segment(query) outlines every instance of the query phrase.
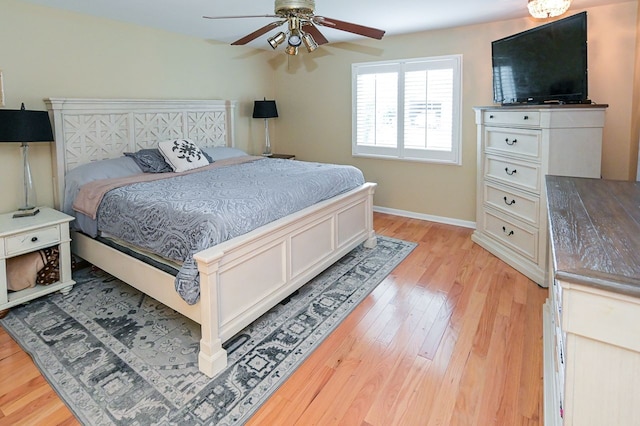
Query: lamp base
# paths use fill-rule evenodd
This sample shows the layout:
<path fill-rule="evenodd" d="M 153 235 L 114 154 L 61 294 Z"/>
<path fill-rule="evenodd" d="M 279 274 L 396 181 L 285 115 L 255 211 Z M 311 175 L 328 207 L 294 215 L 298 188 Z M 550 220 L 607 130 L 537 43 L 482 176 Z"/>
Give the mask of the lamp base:
<path fill-rule="evenodd" d="M 17 212 L 13 214 L 13 218 L 18 218 L 25 217 L 34 216 L 40 212 L 39 208 L 38 207 L 34 207 L 32 208 L 20 208 Z"/>
<path fill-rule="evenodd" d="M 269 135 L 268 120 L 267 118 L 264 119 L 265 123 L 265 145 L 263 151 L 262 156 L 269 157 L 273 154 L 272 153 Z"/>

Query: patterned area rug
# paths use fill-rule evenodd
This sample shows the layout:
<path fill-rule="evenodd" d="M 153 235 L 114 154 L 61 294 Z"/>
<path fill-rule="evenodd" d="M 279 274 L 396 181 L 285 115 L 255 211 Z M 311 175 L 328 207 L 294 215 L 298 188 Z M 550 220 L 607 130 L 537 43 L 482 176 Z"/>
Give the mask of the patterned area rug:
<path fill-rule="evenodd" d="M 358 247 L 300 289 L 298 293 L 272 309 L 224 345 L 228 352 L 228 367 L 214 378 L 209 378 L 198 371 L 199 326 L 104 272 L 85 269 L 73 273 L 77 284 L 67 297 L 57 293 L 14 309 L 0 323 L 32 357 L 50 383 L 83 424 L 92 425 L 187 425 L 233 425 L 245 423 L 256 410 L 339 324 L 414 248 L 415 244 L 378 236 L 378 246 L 373 249 Z"/>

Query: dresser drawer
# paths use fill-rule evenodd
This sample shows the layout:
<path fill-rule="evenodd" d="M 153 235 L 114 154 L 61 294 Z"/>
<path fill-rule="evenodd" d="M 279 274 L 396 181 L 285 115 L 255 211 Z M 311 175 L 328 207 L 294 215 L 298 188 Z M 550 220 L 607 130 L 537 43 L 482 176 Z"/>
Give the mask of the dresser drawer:
<path fill-rule="evenodd" d="M 519 219 L 531 224 L 535 226 L 539 226 L 539 197 L 524 194 L 511 188 L 506 187 L 496 184 L 485 182 L 484 187 L 484 199 L 485 203 L 505 213 L 515 216 Z"/>
<path fill-rule="evenodd" d="M 6 238 L 5 241 L 5 250 L 6 256 L 10 257 L 16 255 L 29 252 L 54 245 L 60 242 L 60 229 L 58 225 L 54 226 L 43 228 L 14 235 Z"/>
<path fill-rule="evenodd" d="M 509 125 L 532 126 L 538 126 L 540 123 L 540 111 L 526 111 L 518 110 L 520 111 L 489 110 L 483 112 L 483 121 L 485 125 Z"/>
<path fill-rule="evenodd" d="M 533 262 L 537 262 L 538 244 L 538 230 L 516 220 L 508 219 L 501 214 L 488 209 L 483 212 L 483 218 L 484 228 L 487 233 L 505 245 L 511 248 Z"/>
<path fill-rule="evenodd" d="M 485 138 L 485 150 L 488 152 L 495 152 L 510 155 L 520 156 L 538 160 L 540 157 L 540 139 L 541 131 L 522 129 L 508 129 L 492 127 L 487 127 Z"/>
<path fill-rule="evenodd" d="M 539 195 L 540 191 L 540 168 L 538 164 L 496 157 L 487 155 L 485 158 L 485 177 L 495 179 L 508 185 L 512 185 L 522 189 L 532 191 Z"/>

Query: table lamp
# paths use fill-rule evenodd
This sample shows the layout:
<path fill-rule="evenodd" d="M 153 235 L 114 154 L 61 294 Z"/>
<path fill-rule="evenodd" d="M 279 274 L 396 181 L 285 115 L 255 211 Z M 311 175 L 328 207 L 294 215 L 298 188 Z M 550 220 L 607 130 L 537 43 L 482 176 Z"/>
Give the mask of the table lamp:
<path fill-rule="evenodd" d="M 38 210 L 36 208 L 36 195 L 31 174 L 28 156 L 28 143 L 33 142 L 49 142 L 53 141 L 53 134 L 48 112 L 44 111 L 34 111 L 26 110 L 23 103 L 20 110 L 16 110 L 0 109 L 0 143 L 9 142 L 21 142 L 21 148 L 23 156 L 23 176 L 24 192 L 21 205 L 16 216 L 23 216 L 36 214 Z"/>
<path fill-rule="evenodd" d="M 272 155 L 270 142 L 269 137 L 268 123 L 268 119 L 278 117 L 278 114 L 276 106 L 275 100 L 266 100 L 266 97 L 263 101 L 257 100 L 254 102 L 253 118 L 263 118 L 265 123 L 265 145 L 264 149 L 263 156 L 270 156 Z"/>

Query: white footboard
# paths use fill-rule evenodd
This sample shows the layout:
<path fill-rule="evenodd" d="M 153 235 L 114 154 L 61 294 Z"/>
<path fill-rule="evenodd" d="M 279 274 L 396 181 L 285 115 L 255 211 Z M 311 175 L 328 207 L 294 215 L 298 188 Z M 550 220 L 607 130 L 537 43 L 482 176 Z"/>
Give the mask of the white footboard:
<path fill-rule="evenodd" d="M 211 376 L 226 366 L 226 354 L 221 344 L 355 247 L 363 242 L 370 247 L 376 246 L 372 220 L 372 198 L 376 184 L 368 183 L 357 189 L 294 214 L 247 234 L 198 253 L 194 256 L 197 261 L 200 274 L 201 294 L 202 336 L 199 359 L 201 371 Z"/>

